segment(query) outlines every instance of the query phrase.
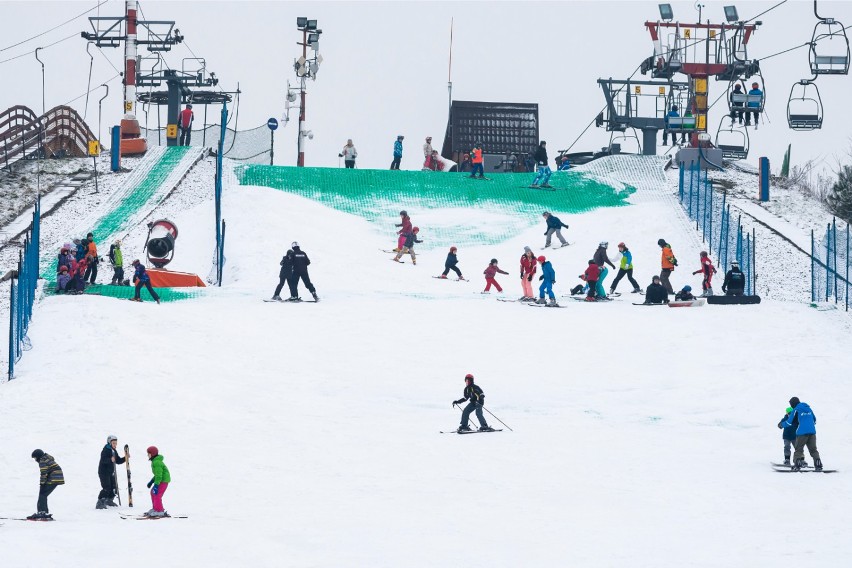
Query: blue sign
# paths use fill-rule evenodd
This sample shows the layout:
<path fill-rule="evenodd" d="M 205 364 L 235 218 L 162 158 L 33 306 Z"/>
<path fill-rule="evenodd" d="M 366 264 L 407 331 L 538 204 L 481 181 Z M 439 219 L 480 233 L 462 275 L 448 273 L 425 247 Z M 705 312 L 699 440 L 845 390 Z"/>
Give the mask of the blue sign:
<path fill-rule="evenodd" d="M 277 119 L 273 118 L 269 118 L 267 122 L 267 125 L 269 129 L 273 131 L 277 129 L 278 127 L 278 123 Z"/>

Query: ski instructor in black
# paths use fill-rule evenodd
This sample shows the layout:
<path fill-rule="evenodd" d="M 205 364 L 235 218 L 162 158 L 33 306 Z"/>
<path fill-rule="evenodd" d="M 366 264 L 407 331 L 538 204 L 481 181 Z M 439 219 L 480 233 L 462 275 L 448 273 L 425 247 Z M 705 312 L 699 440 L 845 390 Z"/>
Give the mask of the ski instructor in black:
<path fill-rule="evenodd" d="M 315 301 L 319 301 L 315 288 L 311 282 L 308 273 L 308 268 L 310 261 L 307 254 L 300 249 L 299 243 L 294 241 L 291 246 L 294 253 L 293 258 L 293 288 L 297 294 L 299 278 L 305 285 L 305 286 L 311 293 Z"/>
<path fill-rule="evenodd" d="M 102 489 L 99 494 L 96 509 L 105 509 L 109 506 L 114 507 L 118 505 L 113 501 L 117 491 L 117 481 L 115 477 L 115 465 L 125 463 L 125 457 L 120 457 L 116 449 L 117 445 L 117 437 L 113 435 L 108 435 L 106 444 L 101 451 L 98 469 L 98 474 Z"/>
<path fill-rule="evenodd" d="M 479 431 L 493 431 L 486 422 L 482 412 L 485 396 L 483 391 L 479 386 L 474 384 L 474 378 L 472 374 L 465 375 L 465 387 L 462 398 L 453 402 L 453 407 L 469 400 L 467 406 L 462 410 L 461 424 L 457 432 L 472 431 L 468 424 L 470 414 L 475 411 L 480 425 Z"/>

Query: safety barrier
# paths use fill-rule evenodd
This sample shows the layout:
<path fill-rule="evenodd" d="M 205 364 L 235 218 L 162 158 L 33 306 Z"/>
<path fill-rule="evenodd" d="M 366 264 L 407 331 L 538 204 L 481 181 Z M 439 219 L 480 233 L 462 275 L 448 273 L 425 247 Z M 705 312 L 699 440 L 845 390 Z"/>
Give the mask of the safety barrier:
<path fill-rule="evenodd" d="M 27 333 L 32 316 L 39 271 L 39 244 L 41 205 L 38 197 L 34 206 L 32 227 L 25 237 L 23 249 L 19 256 L 17 274 L 11 273 L 11 291 L 9 337 L 8 370 L 8 379 L 12 380 L 14 376 L 15 365 L 21 358 L 23 351 L 30 349 L 30 342 Z"/>
<path fill-rule="evenodd" d="M 849 308 L 850 267 L 852 263 L 852 244 L 850 244 L 850 228 L 848 222 L 845 228 L 838 231 L 836 219 L 828 224 L 820 242 L 816 242 L 814 231 L 811 232 L 811 302 L 827 302 L 844 303 L 847 312 Z"/>

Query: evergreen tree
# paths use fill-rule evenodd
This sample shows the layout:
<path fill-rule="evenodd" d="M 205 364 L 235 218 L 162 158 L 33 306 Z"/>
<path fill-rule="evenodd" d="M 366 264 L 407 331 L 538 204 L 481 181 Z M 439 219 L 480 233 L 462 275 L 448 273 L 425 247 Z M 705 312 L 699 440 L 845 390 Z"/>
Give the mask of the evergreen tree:
<path fill-rule="evenodd" d="M 831 191 L 827 198 L 828 205 L 832 213 L 839 217 L 848 223 L 852 221 L 852 166 L 848 165 L 843 165 L 838 173 L 838 178 L 832 187 Z"/>

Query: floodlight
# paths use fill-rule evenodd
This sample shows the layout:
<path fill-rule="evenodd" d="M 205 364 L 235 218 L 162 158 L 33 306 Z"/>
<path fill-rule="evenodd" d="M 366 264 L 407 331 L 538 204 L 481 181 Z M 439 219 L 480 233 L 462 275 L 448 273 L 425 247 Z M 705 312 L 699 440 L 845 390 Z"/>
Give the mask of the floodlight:
<path fill-rule="evenodd" d="M 308 18 L 306 17 L 297 17 L 297 27 L 301 29 L 306 27 L 308 23 Z"/>
<path fill-rule="evenodd" d="M 318 43 L 319 39 L 319 34 L 317 33 L 310 33 L 308 36 L 308 45 L 313 45 Z"/>
<path fill-rule="evenodd" d="M 730 23 L 739 21 L 737 10 L 735 6 L 725 6 L 724 9 L 726 20 Z"/>
<path fill-rule="evenodd" d="M 317 26 L 317 20 L 307 20 L 307 23 L 306 28 L 309 30 L 316 30 Z"/>
<path fill-rule="evenodd" d="M 669 21 L 673 20 L 673 13 L 671 4 L 658 4 L 659 8 L 661 19 L 665 21 Z"/>
<path fill-rule="evenodd" d="M 291 102 L 295 102 L 297 97 L 295 92 L 292 92 L 292 91 L 288 93 L 287 97 L 287 101 Z"/>

